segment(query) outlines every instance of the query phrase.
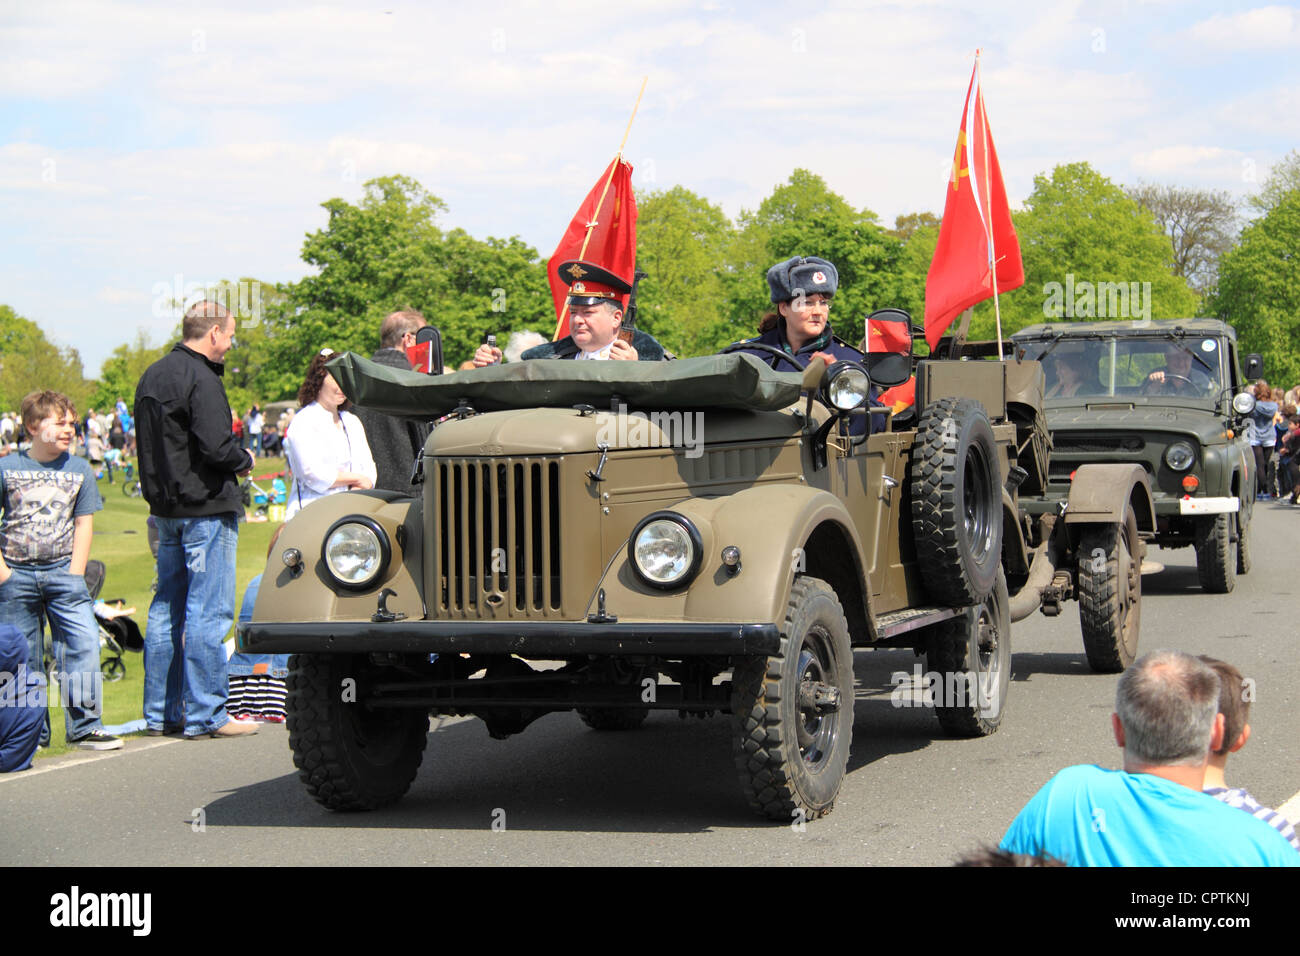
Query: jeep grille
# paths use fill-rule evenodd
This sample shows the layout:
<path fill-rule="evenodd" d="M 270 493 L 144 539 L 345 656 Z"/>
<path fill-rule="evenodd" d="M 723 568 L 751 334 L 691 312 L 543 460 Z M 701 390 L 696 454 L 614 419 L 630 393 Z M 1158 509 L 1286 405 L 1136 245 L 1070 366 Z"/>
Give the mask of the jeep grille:
<path fill-rule="evenodd" d="M 439 459 L 433 464 L 433 579 L 438 590 L 435 603 L 439 613 L 480 616 L 494 608 L 503 614 L 513 613 L 551 615 L 561 607 L 559 464 L 545 459 Z"/>

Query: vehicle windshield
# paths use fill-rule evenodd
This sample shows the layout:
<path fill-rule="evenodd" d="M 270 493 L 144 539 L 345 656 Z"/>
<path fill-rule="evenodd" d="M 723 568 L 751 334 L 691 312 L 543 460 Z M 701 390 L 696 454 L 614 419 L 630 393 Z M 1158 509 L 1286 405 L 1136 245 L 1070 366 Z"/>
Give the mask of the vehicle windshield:
<path fill-rule="evenodd" d="M 1174 336 L 1117 337 L 1098 334 L 1091 336 L 1052 336 L 1018 342 L 1025 350 L 1025 358 L 1042 360 L 1046 379 L 1045 400 L 1065 401 L 1076 398 L 1133 400 L 1138 399 L 1216 402 L 1224 389 L 1222 342 L 1216 337 Z"/>

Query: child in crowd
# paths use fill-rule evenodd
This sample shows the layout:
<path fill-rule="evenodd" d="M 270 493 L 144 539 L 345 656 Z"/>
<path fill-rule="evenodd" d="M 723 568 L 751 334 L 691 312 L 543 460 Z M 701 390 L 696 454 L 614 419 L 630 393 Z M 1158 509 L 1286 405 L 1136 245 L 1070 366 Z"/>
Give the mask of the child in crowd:
<path fill-rule="evenodd" d="M 39 673 L 43 667 L 43 618 L 49 619 L 55 668 L 64 698 L 67 741 L 84 750 L 120 749 L 122 740 L 105 732 L 99 716 L 101 686 L 99 633 L 84 576 L 93 534 L 93 513 L 103 507 L 92 470 L 87 462 L 70 454 L 76 416 L 72 401 L 60 392 L 46 391 L 29 393 L 21 402 L 21 419 L 32 440 L 30 449 L 0 458 L 0 621 L 16 626 L 27 638 L 27 667 Z M 42 740 L 48 741 L 48 714 Z"/>
<path fill-rule="evenodd" d="M 1220 681 L 1219 711 L 1225 718 L 1223 745 L 1219 751 L 1211 751 L 1203 787 L 1205 793 L 1221 801 L 1249 813 L 1274 827 L 1287 839 L 1296 850 L 1300 852 L 1300 840 L 1293 825 L 1277 811 L 1263 806 L 1244 788 L 1229 788 L 1226 783 L 1225 772 L 1228 755 L 1244 747 L 1252 730 L 1248 721 L 1250 705 L 1240 671 L 1232 665 L 1202 654 L 1199 659 L 1218 673 Z"/>

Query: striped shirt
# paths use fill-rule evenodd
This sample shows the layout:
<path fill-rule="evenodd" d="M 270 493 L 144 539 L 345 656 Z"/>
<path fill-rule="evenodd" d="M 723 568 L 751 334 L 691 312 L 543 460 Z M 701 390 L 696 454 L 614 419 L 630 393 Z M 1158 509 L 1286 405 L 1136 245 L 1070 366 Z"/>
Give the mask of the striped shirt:
<path fill-rule="evenodd" d="M 1215 787 L 1206 789 L 1205 793 L 1224 803 L 1242 810 L 1267 823 L 1281 833 L 1297 851 L 1300 851 L 1300 839 L 1292 823 L 1274 809 L 1262 805 L 1244 788 Z"/>

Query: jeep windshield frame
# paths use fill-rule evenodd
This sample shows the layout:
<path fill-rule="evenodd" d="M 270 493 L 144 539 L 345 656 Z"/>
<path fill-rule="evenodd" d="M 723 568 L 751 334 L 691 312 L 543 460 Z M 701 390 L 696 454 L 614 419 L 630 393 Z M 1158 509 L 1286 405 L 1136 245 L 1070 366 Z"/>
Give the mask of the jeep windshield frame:
<path fill-rule="evenodd" d="M 1013 338 L 1018 349 L 1023 349 L 1023 358 L 1043 362 L 1048 386 L 1043 397 L 1046 405 L 1077 405 L 1111 403 L 1194 405 L 1216 410 L 1226 391 L 1232 390 L 1225 377 L 1230 342 L 1220 334 L 1155 328 L 1148 330 L 1090 330 L 1071 334 L 1060 330 Z M 1170 346 L 1179 349 L 1193 360 L 1186 375 L 1171 374 L 1180 381 L 1165 389 L 1152 390 L 1147 378 L 1153 372 L 1166 370 L 1165 353 Z M 1065 392 L 1070 374 L 1062 375 L 1062 367 L 1070 368 L 1081 383 L 1071 395 Z M 1064 354 L 1059 350 L 1079 342 L 1085 348 Z M 1197 344 L 1203 356 L 1190 343 Z"/>

